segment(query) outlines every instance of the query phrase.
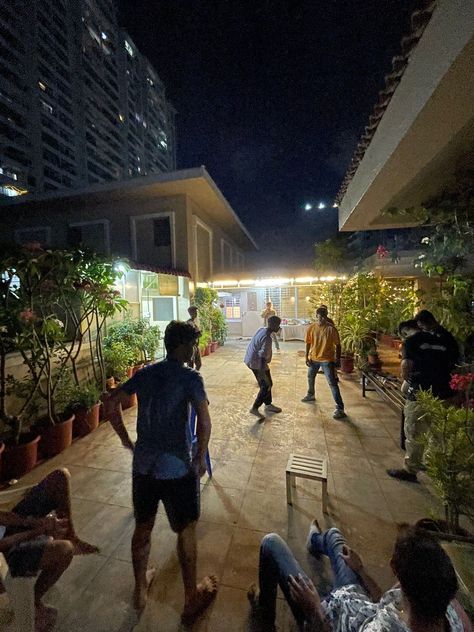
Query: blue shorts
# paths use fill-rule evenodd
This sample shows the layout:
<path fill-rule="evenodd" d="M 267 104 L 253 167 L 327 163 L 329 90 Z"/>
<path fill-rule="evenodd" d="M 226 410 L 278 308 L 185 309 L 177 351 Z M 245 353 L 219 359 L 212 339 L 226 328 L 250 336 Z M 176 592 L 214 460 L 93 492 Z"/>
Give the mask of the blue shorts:
<path fill-rule="evenodd" d="M 47 545 L 50 540 L 49 536 L 38 536 L 36 538 L 16 544 L 11 549 L 4 553 L 10 572 L 13 577 L 32 577 L 37 575 L 40 569 L 40 563 Z M 27 494 L 11 511 L 21 517 L 34 517 L 39 518 L 44 517 L 56 509 L 55 504 L 53 499 L 47 494 L 46 485 L 43 481 L 31 489 Z M 29 529 L 14 527 L 8 527 L 5 533 L 5 537 L 17 533 L 21 533 Z"/>

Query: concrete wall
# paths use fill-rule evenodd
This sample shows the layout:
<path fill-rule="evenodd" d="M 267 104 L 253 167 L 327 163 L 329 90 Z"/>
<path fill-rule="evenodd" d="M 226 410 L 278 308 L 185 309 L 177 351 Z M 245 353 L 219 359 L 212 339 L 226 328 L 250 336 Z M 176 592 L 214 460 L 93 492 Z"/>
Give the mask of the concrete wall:
<path fill-rule="evenodd" d="M 197 226 L 204 225 L 209 228 L 212 234 L 211 240 L 212 244 L 211 262 L 212 262 L 211 276 L 217 274 L 225 272 L 235 272 L 240 269 L 237 263 L 238 258 L 244 259 L 243 253 L 230 238 L 209 216 L 204 209 L 197 205 L 191 197 L 187 195 L 186 202 L 187 234 L 187 238 L 189 257 L 189 270 L 194 281 L 208 281 L 209 279 L 204 278 L 199 273 L 199 255 L 196 242 L 196 234 Z M 232 259 L 232 270 L 225 270 L 222 261 L 222 239 L 230 246 Z"/>

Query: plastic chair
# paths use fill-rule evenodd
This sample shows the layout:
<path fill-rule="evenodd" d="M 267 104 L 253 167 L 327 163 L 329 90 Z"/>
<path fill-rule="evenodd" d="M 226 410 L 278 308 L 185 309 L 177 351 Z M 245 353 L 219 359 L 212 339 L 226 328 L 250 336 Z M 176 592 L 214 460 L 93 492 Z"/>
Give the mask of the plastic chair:
<path fill-rule="evenodd" d="M 189 420 L 190 426 L 192 433 L 193 438 L 192 440 L 193 444 L 196 444 L 198 440 L 196 432 L 197 428 L 197 417 L 196 412 L 192 406 Z M 206 462 L 206 467 L 209 478 L 212 478 L 212 466 L 209 451 L 207 449 L 205 458 Z"/>
<path fill-rule="evenodd" d="M 4 556 L 0 552 L 0 574 L 14 614 L 14 620 L 12 624 L 8 629 L 18 632 L 35 632 L 35 616 L 34 593 L 35 577 L 12 577 L 9 571 L 7 563 Z M 5 491 L 0 491 L 0 508 L 14 504 L 22 499 L 31 486 L 25 486 L 17 488 L 9 489 Z"/>

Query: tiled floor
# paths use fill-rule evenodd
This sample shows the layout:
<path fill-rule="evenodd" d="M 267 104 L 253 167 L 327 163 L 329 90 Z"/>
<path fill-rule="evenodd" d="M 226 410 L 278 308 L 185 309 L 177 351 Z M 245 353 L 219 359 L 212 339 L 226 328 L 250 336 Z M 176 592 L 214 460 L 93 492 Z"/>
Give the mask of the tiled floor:
<path fill-rule="evenodd" d="M 399 418 L 372 392 L 363 401 L 357 378 L 341 379 L 341 389 L 349 418 L 343 422 L 332 420 L 333 403 L 323 375 L 317 376 L 317 403 L 300 403 L 306 391 L 306 373 L 301 342 L 283 343 L 272 364 L 275 403 L 283 407 L 283 413 L 271 416 L 261 425 L 247 412 L 257 391 L 253 376 L 242 362 L 246 341 L 232 341 L 203 361 L 203 372 L 211 405 L 213 428 L 210 450 L 215 474 L 212 480 L 202 479 L 202 515 L 199 525 L 199 574 L 215 572 L 221 581 L 217 600 L 192 629 L 212 632 L 249 630 L 246 588 L 257 576 L 259 542 L 264 534 L 274 530 L 286 538 L 306 571 L 328 581 L 327 567 L 307 555 L 304 545 L 309 522 L 315 515 L 324 526 L 338 525 L 365 560 L 368 568 L 385 589 L 394 583 L 387 564 L 398 521 L 412 521 L 437 510 L 437 502 L 431 494 L 425 477 L 419 486 L 388 479 L 384 468 L 400 465 L 403 456 L 398 446 Z M 175 537 L 161 511 L 155 527 L 151 558 L 157 569 L 146 610 L 138 624 L 130 604 L 133 581 L 130 554 L 130 540 L 133 523 L 130 493 L 131 459 L 107 423 L 92 434 L 74 443 L 72 447 L 25 477 L 24 482 L 36 481 L 57 465 L 68 466 L 72 475 L 75 518 L 81 536 L 101 547 L 100 555 L 77 558 L 47 598 L 61 610 L 57 629 L 63 632 L 179 631 L 179 615 L 182 605 L 182 588 L 175 548 Z M 293 508 L 287 507 L 285 495 L 285 468 L 289 452 L 329 456 L 330 515 L 322 516 L 319 483 L 298 482 Z M 279 602 L 279 623 L 282 629 L 292 629 L 291 618 L 283 601 Z M 126 413 L 130 428 L 134 425 L 135 410 Z"/>

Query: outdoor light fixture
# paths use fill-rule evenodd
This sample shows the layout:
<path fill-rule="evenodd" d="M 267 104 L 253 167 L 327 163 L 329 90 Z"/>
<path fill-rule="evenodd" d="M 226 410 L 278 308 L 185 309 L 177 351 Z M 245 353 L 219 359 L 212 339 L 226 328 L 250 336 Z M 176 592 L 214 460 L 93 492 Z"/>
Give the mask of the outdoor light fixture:
<path fill-rule="evenodd" d="M 338 208 L 338 204 L 337 203 L 333 203 L 332 207 L 334 208 Z"/>
<path fill-rule="evenodd" d="M 116 264 L 115 262 L 114 269 L 115 271 L 124 274 L 127 272 L 127 268 L 125 264 L 121 262 L 117 262 Z"/>
<path fill-rule="evenodd" d="M 307 211 L 308 211 L 312 210 L 313 206 L 311 203 L 306 203 L 304 206 L 304 210 Z"/>
<path fill-rule="evenodd" d="M 326 204 L 322 202 L 319 202 L 318 207 L 319 210 L 325 209 L 326 208 Z"/>

